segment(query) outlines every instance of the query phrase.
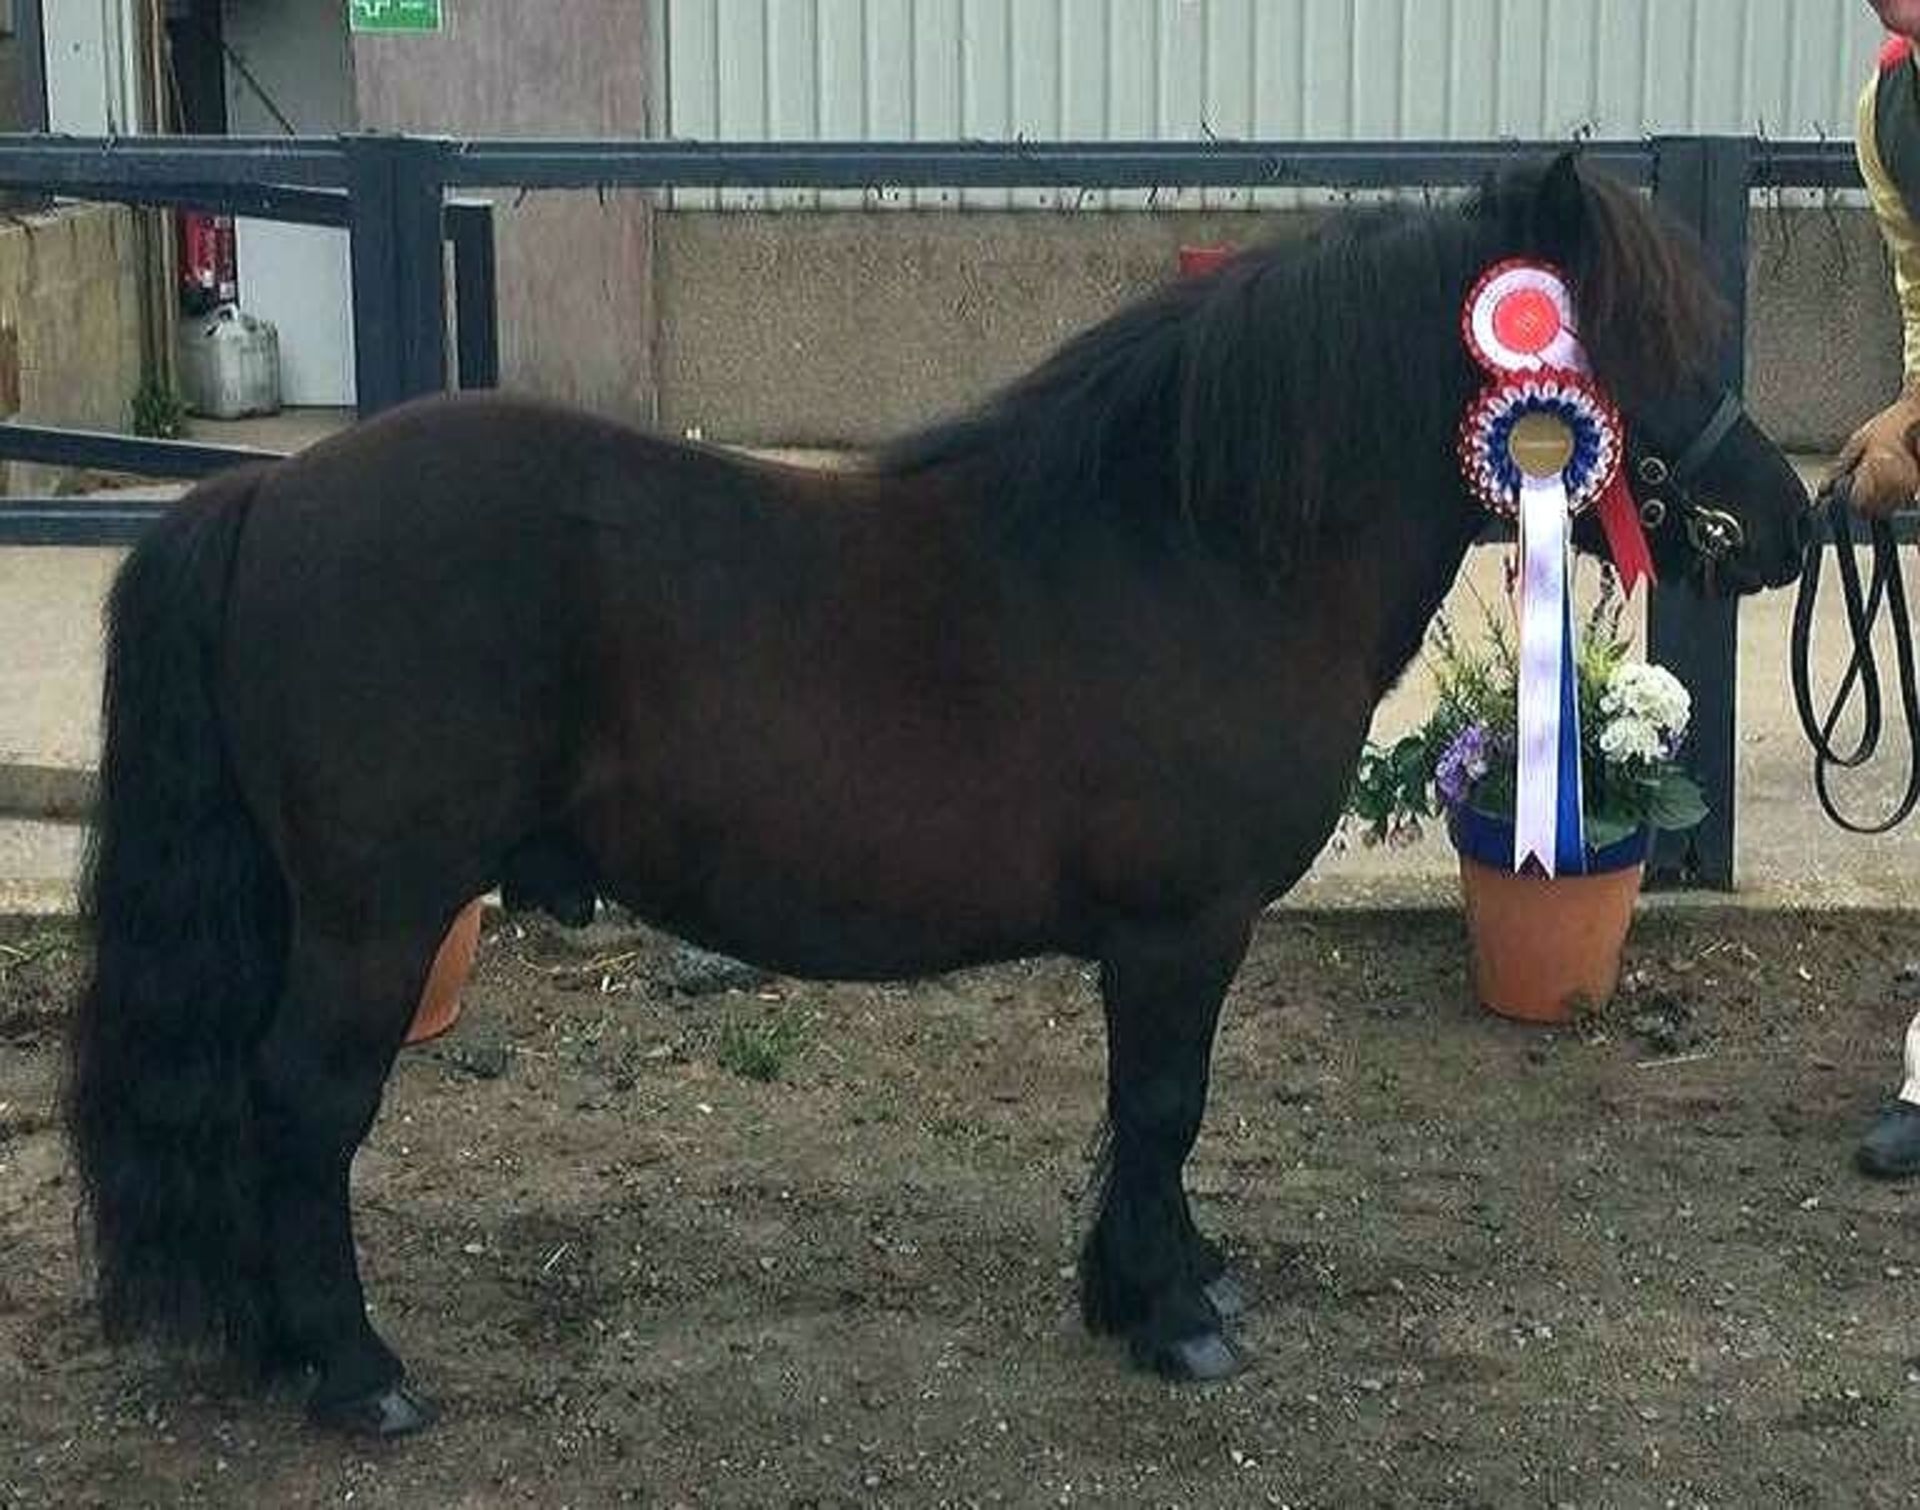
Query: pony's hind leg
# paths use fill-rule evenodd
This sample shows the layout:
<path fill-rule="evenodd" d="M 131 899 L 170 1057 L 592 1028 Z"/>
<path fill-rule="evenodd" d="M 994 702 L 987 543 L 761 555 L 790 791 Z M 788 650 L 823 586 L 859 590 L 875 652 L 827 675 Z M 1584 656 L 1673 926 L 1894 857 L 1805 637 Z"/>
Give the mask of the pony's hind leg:
<path fill-rule="evenodd" d="M 387 1436 L 412 1431 L 431 1422 L 431 1408 L 404 1388 L 402 1363 L 368 1321 L 354 1246 L 349 1198 L 350 1166 L 378 1111 L 383 1085 L 412 1015 L 439 933 L 430 928 L 395 932 L 377 939 L 331 939 L 309 928 L 296 930 L 281 1005 L 255 1056 L 255 1088 L 261 1133 L 266 1237 L 278 1350 L 285 1360 L 317 1371 L 308 1410 L 317 1425 Z"/>
<path fill-rule="evenodd" d="M 1238 916 L 1198 928 L 1129 928 L 1102 952 L 1102 986 L 1109 1036 L 1108 1137 L 1106 1176 L 1099 1215 L 1086 1241 L 1081 1272 L 1083 1314 L 1091 1329 L 1125 1335 L 1137 1362 L 1177 1378 L 1217 1378 L 1237 1369 L 1240 1356 L 1223 1334 L 1223 1322 L 1244 1307 L 1237 1285 L 1228 1277 L 1218 1249 L 1201 1235 L 1192 1220 L 1181 1178 L 1204 1115 L 1213 1040 L 1222 999 L 1245 949 L 1249 924 Z"/>

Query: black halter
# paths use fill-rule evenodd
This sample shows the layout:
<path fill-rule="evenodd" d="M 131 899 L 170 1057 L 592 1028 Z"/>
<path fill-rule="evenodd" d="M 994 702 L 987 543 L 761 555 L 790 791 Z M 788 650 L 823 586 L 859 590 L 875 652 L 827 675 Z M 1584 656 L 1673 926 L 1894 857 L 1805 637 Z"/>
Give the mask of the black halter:
<path fill-rule="evenodd" d="M 1657 533 L 1678 518 L 1689 543 L 1710 574 L 1718 564 L 1745 544 L 1745 530 L 1735 514 L 1702 504 L 1695 498 L 1691 485 L 1712 458 L 1744 413 L 1740 397 L 1728 389 L 1703 427 L 1673 461 L 1637 442 L 1630 446 L 1630 460 L 1636 481 L 1649 491 L 1640 498 L 1641 520 L 1648 532 Z"/>
<path fill-rule="evenodd" d="M 1920 801 L 1920 694 L 1916 690 L 1912 627 L 1893 528 L 1886 520 L 1875 521 L 1868 527 L 1873 554 L 1872 577 L 1864 598 L 1852 540 L 1853 520 L 1848 498 L 1849 478 L 1841 477 L 1824 484 L 1820 496 L 1828 515 L 1825 534 L 1835 550 L 1853 655 L 1825 719 L 1816 719 L 1811 692 L 1811 638 L 1825 541 L 1817 531 L 1809 544 L 1794 615 L 1791 653 L 1792 679 L 1798 717 L 1814 751 L 1814 782 L 1823 809 L 1838 826 L 1857 834 L 1884 834 L 1900 824 Z M 1839 812 L 1828 787 L 1832 768 L 1859 769 L 1875 754 L 1882 733 L 1884 697 L 1871 638 L 1884 601 L 1890 615 L 1909 763 L 1907 788 L 1890 815 L 1874 825 L 1853 822 Z M 1833 733 L 1857 690 L 1861 701 L 1861 730 L 1856 745 L 1843 755 L 1833 747 Z"/>

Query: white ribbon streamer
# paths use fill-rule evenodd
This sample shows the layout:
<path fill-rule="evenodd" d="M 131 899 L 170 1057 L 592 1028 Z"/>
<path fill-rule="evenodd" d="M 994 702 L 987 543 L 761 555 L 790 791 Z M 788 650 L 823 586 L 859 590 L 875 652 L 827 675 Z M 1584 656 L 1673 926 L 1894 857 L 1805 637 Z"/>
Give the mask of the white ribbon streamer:
<path fill-rule="evenodd" d="M 1556 476 L 1544 479 L 1523 477 L 1519 502 L 1519 537 L 1521 557 L 1516 805 L 1514 870 L 1521 871 L 1531 856 L 1550 878 L 1556 872 L 1559 766 L 1562 706 L 1561 674 L 1567 622 L 1565 599 L 1570 541 L 1570 516 L 1564 483 Z"/>

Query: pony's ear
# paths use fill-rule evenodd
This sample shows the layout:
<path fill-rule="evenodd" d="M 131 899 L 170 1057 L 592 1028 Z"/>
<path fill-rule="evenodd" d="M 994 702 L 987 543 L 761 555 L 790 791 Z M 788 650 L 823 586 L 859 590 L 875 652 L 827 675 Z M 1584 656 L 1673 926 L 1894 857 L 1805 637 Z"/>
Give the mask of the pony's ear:
<path fill-rule="evenodd" d="M 1565 151 L 1556 156 L 1540 179 L 1532 208 L 1533 230 L 1542 248 L 1555 259 L 1565 262 L 1575 261 L 1588 238 L 1590 219 L 1587 188 L 1581 177 L 1576 151 Z"/>

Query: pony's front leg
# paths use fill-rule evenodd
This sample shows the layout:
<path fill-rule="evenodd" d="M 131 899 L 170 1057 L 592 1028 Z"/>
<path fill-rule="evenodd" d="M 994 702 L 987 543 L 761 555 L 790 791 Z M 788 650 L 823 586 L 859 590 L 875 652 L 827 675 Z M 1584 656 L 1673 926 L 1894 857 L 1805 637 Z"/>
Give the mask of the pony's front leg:
<path fill-rule="evenodd" d="M 1219 1378 L 1238 1368 L 1239 1356 L 1222 1331 L 1223 1320 L 1240 1309 L 1239 1290 L 1227 1276 L 1218 1251 L 1194 1226 L 1181 1178 L 1204 1114 L 1213 1039 L 1223 996 L 1245 952 L 1251 918 L 1236 912 L 1195 925 L 1168 928 L 1131 926 L 1110 939 L 1101 962 L 1109 1045 L 1107 1170 L 1099 1215 L 1086 1241 L 1081 1273 L 1083 1316 L 1094 1331 L 1122 1333 L 1139 1363 L 1178 1378 Z"/>

